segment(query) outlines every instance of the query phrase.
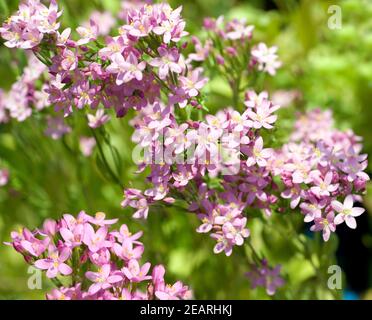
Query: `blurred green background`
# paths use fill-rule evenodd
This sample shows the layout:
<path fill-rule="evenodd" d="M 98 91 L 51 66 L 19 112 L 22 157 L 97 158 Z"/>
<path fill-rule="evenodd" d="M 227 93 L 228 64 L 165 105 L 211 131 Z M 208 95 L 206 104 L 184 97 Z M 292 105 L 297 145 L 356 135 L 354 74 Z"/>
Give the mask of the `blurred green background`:
<path fill-rule="evenodd" d="M 78 136 L 90 134 L 85 122 L 77 117 L 69 119 L 76 132 L 60 142 L 42 137 L 46 125 L 36 115 L 23 123 L 0 124 L 0 167 L 10 167 L 11 185 L 0 189 L 0 242 L 9 241 L 10 231 L 21 226 L 36 228 L 47 217 L 59 218 L 65 212 L 76 214 L 83 209 L 92 214 L 100 210 L 128 225 L 134 230 L 144 229 L 145 258 L 154 263 L 163 263 L 167 266 L 169 280 L 180 279 L 192 287 L 198 299 L 266 299 L 265 290 L 251 290 L 248 281 L 243 277 L 248 267 L 243 248 L 235 248 L 232 257 L 212 254 L 213 240 L 194 231 L 199 223 L 195 215 L 168 208 L 151 210 L 148 221 L 140 222 L 131 220 L 131 211 L 121 209 L 122 190 L 105 179 L 94 157 L 86 159 L 78 153 Z M 224 15 L 228 18 L 246 18 L 248 23 L 256 25 L 254 39 L 278 46 L 283 66 L 276 76 L 265 80 L 264 88 L 272 94 L 278 90 L 298 90 L 303 98 L 290 108 L 283 111 L 277 123 L 280 128 L 277 133 L 284 136 L 290 128 L 296 111 L 318 106 L 332 109 L 337 127 L 344 129 L 351 128 L 364 138 L 365 152 L 372 156 L 372 1 L 366 0 L 325 1 L 313 0 L 263 1 L 204 0 L 182 1 L 169 1 L 173 7 L 184 5 L 183 15 L 187 22 L 187 30 L 192 34 L 199 34 L 204 17 Z M 261 223 L 250 224 L 253 244 L 274 263 L 281 263 L 288 285 L 278 292 L 278 298 L 332 298 L 325 288 L 324 269 L 315 272 L 306 257 L 297 254 L 291 240 L 280 237 L 281 227 L 274 216 L 263 231 Z M 52 285 L 44 277 L 42 290 L 28 290 L 27 285 L 27 266 L 20 255 L 8 246 L 0 245 L 0 299 L 41 299 Z M 144 187 L 144 175 L 134 174 L 136 168 L 131 159 L 132 143 L 129 143 L 132 130 L 125 119 L 112 121 L 108 126 L 112 141 L 119 151 L 122 161 L 121 176 L 126 186 Z M 59 5 L 64 9 L 63 26 L 75 27 L 87 20 L 93 10 L 109 10 L 115 15 L 120 11 L 120 0 L 60 0 Z M 360 237 L 366 259 L 361 262 L 369 275 L 365 279 L 365 288 L 355 290 L 350 284 L 351 278 L 344 285 L 345 290 L 356 292 L 363 298 L 372 298 L 371 285 L 371 253 L 372 249 L 371 214 L 358 226 L 364 230 Z M 0 87 L 7 90 L 19 75 L 24 55 L 0 46 Z M 212 113 L 229 104 L 230 92 L 217 78 L 211 84 L 208 105 Z M 331 257 L 337 246 L 337 238 L 321 246 L 315 239 L 311 244 L 331 266 L 334 262 Z M 342 29 L 330 30 L 327 24 L 330 15 L 328 9 L 330 5 L 339 5 L 342 11 Z M 18 0 L 0 0 L 0 22 L 17 8 Z M 372 213 L 372 192 L 365 197 L 365 205 Z M 354 272 L 358 273 L 358 261 L 353 261 Z"/>

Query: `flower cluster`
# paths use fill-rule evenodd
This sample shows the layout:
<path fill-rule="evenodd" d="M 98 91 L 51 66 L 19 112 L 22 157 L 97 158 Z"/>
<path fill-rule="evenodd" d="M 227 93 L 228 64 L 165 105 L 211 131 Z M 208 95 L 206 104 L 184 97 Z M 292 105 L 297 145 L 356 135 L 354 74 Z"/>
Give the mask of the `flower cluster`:
<path fill-rule="evenodd" d="M 196 230 L 201 233 L 213 231 L 211 235 L 217 242 L 215 249 L 216 254 L 223 251 L 230 256 L 234 245 L 242 245 L 245 238 L 249 236 L 249 231 L 246 227 L 247 219 L 243 214 L 244 208 L 253 207 L 263 209 L 270 216 L 270 206 L 276 199 L 270 195 L 272 180 L 267 164 L 273 153 L 273 149 L 265 148 L 261 130 L 271 130 L 277 118 L 275 112 L 279 107 L 271 103 L 266 92 L 259 94 L 249 90 L 245 103 L 247 107 L 245 112 L 241 114 L 233 109 L 227 109 L 219 112 L 216 116 L 207 115 L 205 121 L 196 121 L 178 124 L 170 109 L 159 104 L 151 107 L 157 113 L 147 112 L 147 108 L 142 109 L 142 115 L 132 121 L 135 128 L 133 140 L 145 149 L 145 158 L 139 165 L 142 171 L 147 165 L 152 169 L 148 179 L 153 186 L 143 192 L 131 189 L 125 191 L 125 199 L 121 206 L 130 206 L 136 209 L 134 218 L 147 218 L 150 203 L 161 200 L 168 203 L 180 198 L 185 199 L 190 206 L 190 210 L 196 212 L 203 224 Z M 206 185 L 205 179 L 223 177 L 220 182 L 225 192 L 217 192 Z M 195 197 L 197 189 L 198 197 Z"/>
<path fill-rule="evenodd" d="M 6 40 L 5 45 L 10 48 L 15 48 L 30 49 L 39 45 L 42 41 L 45 35 L 51 35 L 56 33 L 59 28 L 58 18 L 61 16 L 62 12 L 58 11 L 57 1 L 52 0 L 49 8 L 44 5 L 38 0 L 30 0 L 25 3 L 20 5 L 18 12 L 7 20 L 0 29 L 1 36 Z"/>
<path fill-rule="evenodd" d="M 35 56 L 28 56 L 28 65 L 24 70 L 22 75 L 12 86 L 9 92 L 3 93 L 0 92 L 0 123 L 7 123 L 10 118 L 15 119 L 20 122 L 24 121 L 32 115 L 33 110 L 40 111 L 49 106 L 48 96 L 45 90 L 47 86 L 46 84 L 39 88 L 36 84 L 37 80 L 47 77 L 46 72 L 46 66 L 41 63 Z"/>
<path fill-rule="evenodd" d="M 137 240 L 142 236 L 142 232 L 130 233 L 126 225 L 122 225 L 119 230 L 110 230 L 110 226 L 119 219 L 106 219 L 105 213 L 99 212 L 93 217 L 81 211 L 76 218 L 69 214 L 64 214 L 62 219 L 56 221 L 48 219 L 44 223 L 42 228 L 31 231 L 25 228 L 19 232 L 11 232 L 12 242 L 9 244 L 22 254 L 27 262 L 37 268 L 45 271 L 47 277 L 59 284 L 57 289 L 52 290 L 47 296 L 48 299 L 85 300 L 116 300 L 120 299 L 131 300 L 147 300 L 158 299 L 162 300 L 187 299 L 191 297 L 191 291 L 179 281 L 172 285 L 167 285 L 164 279 L 165 270 L 162 265 L 155 266 L 150 274 L 150 263 L 139 264 L 145 247 Z M 62 286 L 61 282 L 70 284 Z"/>
<path fill-rule="evenodd" d="M 369 177 L 364 171 L 367 167 L 367 155 L 359 153 L 363 147 L 360 143 L 361 139 L 351 131 L 343 132 L 334 128 L 331 112 L 316 109 L 300 116 L 295 125 L 295 129 L 291 137 L 291 141 L 275 152 L 273 159 L 268 164 L 275 176 L 280 176 L 284 189 L 281 193 L 281 197 L 289 200 L 291 209 L 299 207 L 304 216 L 304 221 L 313 223 L 311 231 L 322 231 L 324 240 L 328 240 L 331 233 L 336 231 L 336 225 L 345 221 L 350 228 L 356 228 L 356 217 L 362 214 L 365 210 L 354 206 L 354 202 L 362 200 L 359 195 L 364 191 Z"/>

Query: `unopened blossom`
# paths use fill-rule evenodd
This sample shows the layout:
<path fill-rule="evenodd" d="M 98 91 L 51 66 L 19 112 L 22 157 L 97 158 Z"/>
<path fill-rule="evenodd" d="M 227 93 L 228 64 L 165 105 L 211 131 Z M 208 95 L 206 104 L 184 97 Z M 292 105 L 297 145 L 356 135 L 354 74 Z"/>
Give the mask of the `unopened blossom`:
<path fill-rule="evenodd" d="M 345 221 L 345 222 L 349 228 L 355 229 L 357 225 L 355 217 L 357 217 L 361 215 L 365 210 L 364 208 L 358 207 L 354 207 L 353 204 L 354 204 L 353 197 L 352 195 L 348 195 L 345 199 L 343 203 L 340 202 L 336 200 L 332 201 L 332 208 L 339 214 L 335 217 L 334 222 L 336 225 L 340 224 Z"/>

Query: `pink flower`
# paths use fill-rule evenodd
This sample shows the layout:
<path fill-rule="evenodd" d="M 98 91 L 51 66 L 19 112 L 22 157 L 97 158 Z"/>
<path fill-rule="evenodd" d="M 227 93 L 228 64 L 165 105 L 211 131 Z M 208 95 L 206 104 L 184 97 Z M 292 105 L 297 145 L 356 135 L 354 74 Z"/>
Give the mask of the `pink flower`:
<path fill-rule="evenodd" d="M 360 216 L 365 210 L 364 208 L 358 207 L 353 207 L 353 203 L 354 203 L 352 195 L 348 195 L 345 199 L 343 204 L 336 200 L 332 201 L 331 205 L 334 210 L 339 213 L 334 220 L 335 224 L 337 225 L 342 223 L 345 221 L 348 227 L 355 229 L 357 225 L 355 217 Z"/>
<path fill-rule="evenodd" d="M 244 113 L 248 116 L 248 118 L 252 120 L 253 124 L 252 125 L 255 129 L 259 129 L 263 127 L 267 129 L 271 129 L 273 128 L 272 124 L 277 120 L 277 115 L 272 115 L 272 113 L 279 109 L 279 106 L 271 106 L 270 102 L 266 100 L 264 100 L 261 105 L 257 106 L 255 112 L 251 109 L 247 109 Z"/>
<path fill-rule="evenodd" d="M 94 137 L 82 137 L 79 139 L 79 143 L 80 149 L 82 153 L 85 157 L 89 157 L 91 156 L 96 145 L 96 141 Z"/>
<path fill-rule="evenodd" d="M 78 224 L 71 230 L 65 227 L 62 227 L 59 231 L 64 241 L 67 246 L 72 248 L 81 245 L 83 236 L 84 234 L 84 227 L 82 224 Z"/>
<path fill-rule="evenodd" d="M 277 51 L 277 47 L 275 46 L 268 48 L 263 42 L 259 43 L 257 47 L 252 50 L 251 55 L 252 53 L 252 57 L 258 64 L 258 70 L 266 72 L 270 74 L 270 75 L 274 75 L 276 74 L 276 70 L 282 65 L 280 61 L 278 61 L 278 57 L 276 53 Z"/>
<path fill-rule="evenodd" d="M 287 189 L 281 193 L 281 196 L 285 199 L 290 199 L 290 207 L 291 209 L 295 209 L 298 205 L 301 199 L 301 190 L 302 190 L 299 185 L 295 185 L 290 188 Z"/>
<path fill-rule="evenodd" d="M 129 239 L 125 239 L 122 243 L 121 245 L 117 243 L 114 244 L 113 249 L 116 255 L 124 260 L 128 261 L 133 259 L 138 260 L 140 259 L 143 253 L 144 249 L 143 245 L 139 245 L 135 247 L 133 247 L 133 242 Z"/>
<path fill-rule="evenodd" d="M 129 206 L 138 210 L 133 215 L 134 218 L 138 219 L 142 218 L 147 219 L 148 214 L 149 210 L 148 202 L 145 196 L 143 195 L 142 194 L 140 190 L 134 189 L 128 189 L 124 191 L 124 193 L 125 199 L 122 201 L 121 206 L 124 207 Z"/>
<path fill-rule="evenodd" d="M 186 299 L 191 297 L 191 293 L 188 289 L 188 287 L 183 285 L 182 281 L 177 281 L 176 283 L 171 286 L 170 285 L 164 286 L 163 290 L 159 290 L 155 291 L 155 294 L 158 299 L 163 300 L 173 300 Z"/>
<path fill-rule="evenodd" d="M 69 50 L 67 48 L 62 52 L 61 59 L 62 57 L 61 66 L 65 71 L 72 71 L 76 69 L 78 64 L 78 58 L 76 52 L 71 52 L 73 51 Z"/>
<path fill-rule="evenodd" d="M 9 170 L 5 169 L 0 169 L 0 187 L 7 185 L 7 184 L 9 180 Z"/>
<path fill-rule="evenodd" d="M 268 100 L 268 93 L 265 91 L 262 92 L 258 94 L 254 91 L 252 90 L 250 90 L 246 92 L 246 98 L 247 100 L 243 103 L 249 108 L 256 108 L 258 109 L 264 102 Z"/>
<path fill-rule="evenodd" d="M 326 218 L 323 217 L 315 218 L 314 221 L 315 224 L 309 229 L 312 231 L 323 231 L 323 233 L 322 233 L 324 241 L 328 241 L 330 237 L 331 232 L 335 232 L 336 228 L 336 226 L 334 222 L 334 212 L 332 211 L 327 214 Z"/>
<path fill-rule="evenodd" d="M 105 114 L 104 110 L 102 109 L 98 109 L 95 115 L 87 114 L 89 128 L 90 127 L 95 129 L 103 125 L 110 120 L 110 116 Z"/>
<path fill-rule="evenodd" d="M 323 200 L 319 201 L 318 201 L 315 196 L 313 196 L 309 198 L 310 202 L 311 203 L 305 202 L 301 203 L 300 206 L 301 210 L 305 215 L 304 222 L 310 222 L 314 220 L 316 218 L 320 218 L 322 215 L 322 208 L 323 210 L 327 202 Z"/>
<path fill-rule="evenodd" d="M 97 212 L 94 217 L 89 217 L 89 222 L 97 226 L 101 226 L 102 227 L 106 225 L 109 225 L 114 224 L 119 220 L 117 219 L 107 219 L 106 221 L 106 214 L 102 212 Z"/>
<path fill-rule="evenodd" d="M 117 74 L 116 83 L 118 85 L 122 85 L 120 84 L 126 83 L 136 78 L 139 82 L 143 77 L 142 71 L 146 68 L 146 62 L 142 61 L 143 62 L 138 62 L 137 57 L 133 53 L 129 53 L 128 57 L 126 60 L 121 53 L 118 52 L 113 54 L 110 58 L 112 60 L 112 64 L 105 69 L 110 73 Z"/>
<path fill-rule="evenodd" d="M 330 170 L 325 176 L 323 180 L 319 175 L 315 174 L 313 176 L 313 181 L 316 186 L 311 187 L 310 191 L 311 190 L 313 194 L 319 197 L 326 196 L 330 196 L 330 193 L 336 191 L 339 185 L 338 183 L 336 184 L 332 184 L 333 176 L 333 174 Z"/>
<path fill-rule="evenodd" d="M 80 36 L 82 38 L 78 40 L 77 43 L 79 46 L 82 45 L 87 44 L 92 41 L 96 40 L 98 35 L 99 31 L 98 27 L 95 21 L 91 20 L 90 21 L 90 25 L 86 27 L 78 27 L 76 30 Z"/>
<path fill-rule="evenodd" d="M 252 166 L 257 163 L 257 165 L 261 167 L 265 167 L 267 164 L 267 159 L 268 159 L 272 156 L 273 152 L 273 150 L 269 148 L 263 149 L 263 140 L 261 136 L 255 140 L 254 145 L 252 149 L 252 155 L 249 156 L 246 163 L 248 167 Z"/>
<path fill-rule="evenodd" d="M 128 267 L 124 267 L 122 270 L 125 276 L 132 282 L 139 282 L 150 279 L 152 277 L 147 275 L 151 265 L 150 263 L 145 263 L 141 268 L 139 265 L 138 261 L 134 259 L 131 259 L 128 264 Z"/>
<path fill-rule="evenodd" d="M 229 31 L 226 35 L 227 38 L 232 40 L 236 40 L 240 39 L 242 40 L 251 38 L 254 28 L 252 25 L 246 26 L 244 20 L 240 21 L 236 20 L 234 20 L 228 24 Z"/>
<path fill-rule="evenodd" d="M 180 60 L 180 55 L 177 48 L 168 49 L 164 47 L 159 47 L 158 50 L 160 56 L 159 58 L 155 58 L 149 61 L 149 64 L 154 67 L 159 67 L 159 79 L 165 79 L 169 73 L 169 72 L 173 72 L 178 74 L 182 73 L 183 69 L 183 65 Z"/>
<path fill-rule="evenodd" d="M 69 266 L 64 262 L 70 258 L 71 252 L 69 248 L 63 248 L 60 252 L 55 248 L 51 247 L 49 250 L 48 258 L 44 259 L 37 260 L 35 263 L 35 267 L 43 270 L 47 270 L 46 274 L 48 278 L 54 278 L 60 273 L 63 275 L 70 275 L 73 271 L 70 266 Z"/>
<path fill-rule="evenodd" d="M 106 239 L 106 238 L 108 231 L 106 227 L 102 227 L 97 230 L 97 232 L 94 231 L 93 227 L 89 224 L 85 224 L 84 230 L 83 243 L 87 245 L 90 251 L 95 252 L 96 252 L 100 249 L 107 246 L 110 246 L 110 244 Z"/>
<path fill-rule="evenodd" d="M 201 69 L 203 68 L 197 68 L 189 72 L 189 73 L 187 77 L 181 76 L 179 78 L 180 83 L 181 81 L 182 87 L 182 88 L 186 94 L 190 97 L 196 97 L 199 93 L 200 90 L 204 87 L 208 80 L 208 78 L 202 77 L 201 74 L 203 70 Z"/>
<path fill-rule="evenodd" d="M 107 289 L 112 287 L 114 284 L 123 280 L 122 276 L 121 276 L 117 274 L 110 275 L 111 271 L 111 267 L 110 264 L 105 264 L 98 269 L 98 272 L 95 272 L 89 271 L 85 273 L 86 278 L 87 278 L 93 282 L 95 282 L 89 288 L 89 293 L 93 295 L 97 293 L 98 291 Z"/>
<path fill-rule="evenodd" d="M 49 243 L 50 243 L 50 239 L 49 238 L 45 238 L 41 240 L 36 238 L 33 233 L 31 233 L 28 229 L 24 229 L 22 233 L 23 233 L 23 237 L 20 242 L 21 248 L 25 250 L 32 255 L 36 257 L 38 257 L 42 255 L 47 248 Z"/>
<path fill-rule="evenodd" d="M 125 47 L 125 42 L 123 37 L 121 36 L 117 36 L 119 37 L 113 37 L 115 38 L 108 37 L 106 41 L 106 47 L 102 48 L 99 52 L 99 56 L 105 59 L 109 58 L 115 54 L 120 52 L 120 54 L 124 51 Z"/>
<path fill-rule="evenodd" d="M 116 238 L 117 236 L 118 241 L 122 243 L 128 240 L 129 240 L 134 243 L 139 243 L 137 240 L 142 236 L 143 232 L 141 231 L 140 231 L 134 234 L 131 233 L 128 228 L 127 225 L 123 224 L 120 228 L 119 232 L 112 232 L 112 233 Z"/>
<path fill-rule="evenodd" d="M 81 283 L 78 283 L 76 286 L 67 288 L 61 287 L 57 289 L 53 289 L 51 292 L 46 295 L 47 300 L 82 300 L 83 298 L 81 290 Z"/>

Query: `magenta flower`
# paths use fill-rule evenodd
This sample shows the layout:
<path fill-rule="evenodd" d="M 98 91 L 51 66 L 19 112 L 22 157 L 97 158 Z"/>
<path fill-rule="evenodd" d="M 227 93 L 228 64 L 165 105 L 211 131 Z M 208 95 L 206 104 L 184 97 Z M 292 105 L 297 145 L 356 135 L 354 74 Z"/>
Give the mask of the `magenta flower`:
<path fill-rule="evenodd" d="M 353 207 L 354 201 L 353 202 L 353 197 L 352 195 L 348 195 L 345 199 L 343 204 L 336 200 L 332 201 L 331 205 L 334 210 L 339 213 L 335 218 L 333 222 L 337 225 L 343 223 L 345 220 L 345 222 L 349 228 L 355 229 L 357 225 L 355 217 L 360 216 L 365 210 L 364 208 L 358 207 Z"/>
<path fill-rule="evenodd" d="M 150 279 L 152 277 L 147 275 L 151 265 L 150 263 L 145 263 L 141 268 L 139 265 L 138 261 L 134 259 L 131 259 L 128 263 L 128 267 L 123 267 L 122 271 L 127 278 L 132 282 L 139 282 Z"/>
<path fill-rule="evenodd" d="M 47 270 L 46 274 L 48 278 L 55 278 L 59 273 L 63 275 L 68 275 L 73 272 L 72 268 L 64 262 L 70 258 L 71 252 L 69 248 L 64 248 L 59 252 L 55 247 L 50 247 L 47 259 L 40 259 L 35 262 L 35 267 L 43 270 Z"/>
<path fill-rule="evenodd" d="M 112 287 L 114 284 L 119 282 L 123 280 L 122 276 L 121 276 L 117 274 L 111 274 L 111 268 L 110 264 L 105 264 L 99 268 L 97 272 L 95 272 L 89 271 L 85 273 L 86 278 L 87 278 L 93 282 L 95 283 L 89 287 L 88 292 L 91 294 L 95 294 L 99 291 L 101 290 L 105 290 Z"/>
<path fill-rule="evenodd" d="M 146 62 L 142 61 L 143 62 L 138 62 L 137 57 L 133 53 L 129 53 L 129 54 L 126 60 L 121 53 L 115 53 L 110 57 L 112 64 L 105 69 L 110 73 L 117 74 L 116 83 L 118 85 L 122 85 L 120 84 L 126 83 L 136 78 L 139 82 L 143 77 L 142 71 L 146 68 Z"/>

